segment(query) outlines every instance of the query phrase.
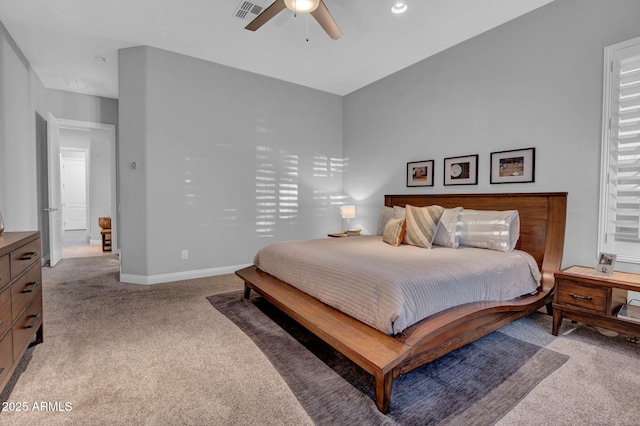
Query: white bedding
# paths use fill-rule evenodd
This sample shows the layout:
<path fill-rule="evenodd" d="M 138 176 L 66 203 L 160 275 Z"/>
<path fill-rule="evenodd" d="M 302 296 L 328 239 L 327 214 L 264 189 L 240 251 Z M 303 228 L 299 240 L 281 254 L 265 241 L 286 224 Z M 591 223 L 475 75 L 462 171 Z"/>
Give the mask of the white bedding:
<path fill-rule="evenodd" d="M 383 242 L 381 236 L 359 236 L 273 243 L 256 253 L 254 263 L 257 267 L 343 312 L 387 334 L 395 334 L 430 315 L 454 306 L 471 302 L 509 300 L 537 290 L 541 276 L 535 261 L 530 255 L 522 251 L 504 252 L 467 247 L 455 249 L 442 247 L 427 249 L 406 245 L 395 247 Z"/>

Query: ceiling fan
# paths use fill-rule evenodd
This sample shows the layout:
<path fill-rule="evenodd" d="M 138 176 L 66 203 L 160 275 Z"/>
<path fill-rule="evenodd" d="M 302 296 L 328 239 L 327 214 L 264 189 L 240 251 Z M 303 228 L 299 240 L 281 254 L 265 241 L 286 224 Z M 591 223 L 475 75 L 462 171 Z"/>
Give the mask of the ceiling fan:
<path fill-rule="evenodd" d="M 332 39 L 338 39 L 342 34 L 326 6 L 322 0 L 276 0 L 259 15 L 245 27 L 246 30 L 255 31 L 283 10 L 287 8 L 295 13 L 310 13 L 322 27 Z"/>

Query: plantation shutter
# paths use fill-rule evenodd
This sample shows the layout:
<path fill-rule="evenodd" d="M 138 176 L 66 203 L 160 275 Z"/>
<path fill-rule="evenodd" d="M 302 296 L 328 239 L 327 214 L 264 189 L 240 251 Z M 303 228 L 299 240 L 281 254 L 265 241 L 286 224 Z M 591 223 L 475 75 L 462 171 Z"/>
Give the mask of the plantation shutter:
<path fill-rule="evenodd" d="M 610 65 L 609 110 L 604 113 L 609 115 L 608 140 L 603 141 L 609 146 L 603 152 L 603 158 L 608 150 L 608 164 L 602 163 L 607 169 L 605 191 L 601 198 L 606 205 L 606 221 L 603 251 L 616 253 L 620 260 L 640 262 L 640 38 L 633 43 L 612 51 Z"/>

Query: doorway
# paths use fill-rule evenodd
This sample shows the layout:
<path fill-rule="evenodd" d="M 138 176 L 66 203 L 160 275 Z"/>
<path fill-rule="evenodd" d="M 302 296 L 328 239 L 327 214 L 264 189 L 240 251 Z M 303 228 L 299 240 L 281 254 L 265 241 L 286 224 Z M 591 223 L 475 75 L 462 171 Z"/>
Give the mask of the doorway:
<path fill-rule="evenodd" d="M 61 258 L 99 256 L 117 254 L 116 181 L 115 125 L 59 119 L 49 114 L 49 182 L 60 182 L 56 185 L 49 185 L 49 205 L 44 214 L 48 213 L 50 221 L 56 215 L 56 224 L 49 227 L 50 235 L 50 265 L 54 266 Z M 112 218 L 112 252 L 103 252 L 98 217 L 107 216 Z M 58 200 L 56 205 L 51 205 L 51 200 Z M 52 171 L 59 175 L 52 177 Z"/>

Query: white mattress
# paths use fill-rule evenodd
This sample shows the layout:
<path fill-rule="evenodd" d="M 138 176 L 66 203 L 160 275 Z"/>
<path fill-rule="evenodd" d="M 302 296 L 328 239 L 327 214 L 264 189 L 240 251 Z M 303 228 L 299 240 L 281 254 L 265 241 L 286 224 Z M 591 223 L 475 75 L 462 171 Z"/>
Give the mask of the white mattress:
<path fill-rule="evenodd" d="M 523 251 L 503 252 L 467 247 L 455 249 L 440 247 L 427 249 L 406 245 L 395 247 L 383 242 L 381 236 L 359 236 L 273 243 L 256 253 L 254 263 L 257 267 L 343 312 L 387 334 L 397 334 L 409 326 L 435 313 L 460 304 L 481 301 L 504 301 L 537 291 L 541 276 L 534 258 Z"/>

